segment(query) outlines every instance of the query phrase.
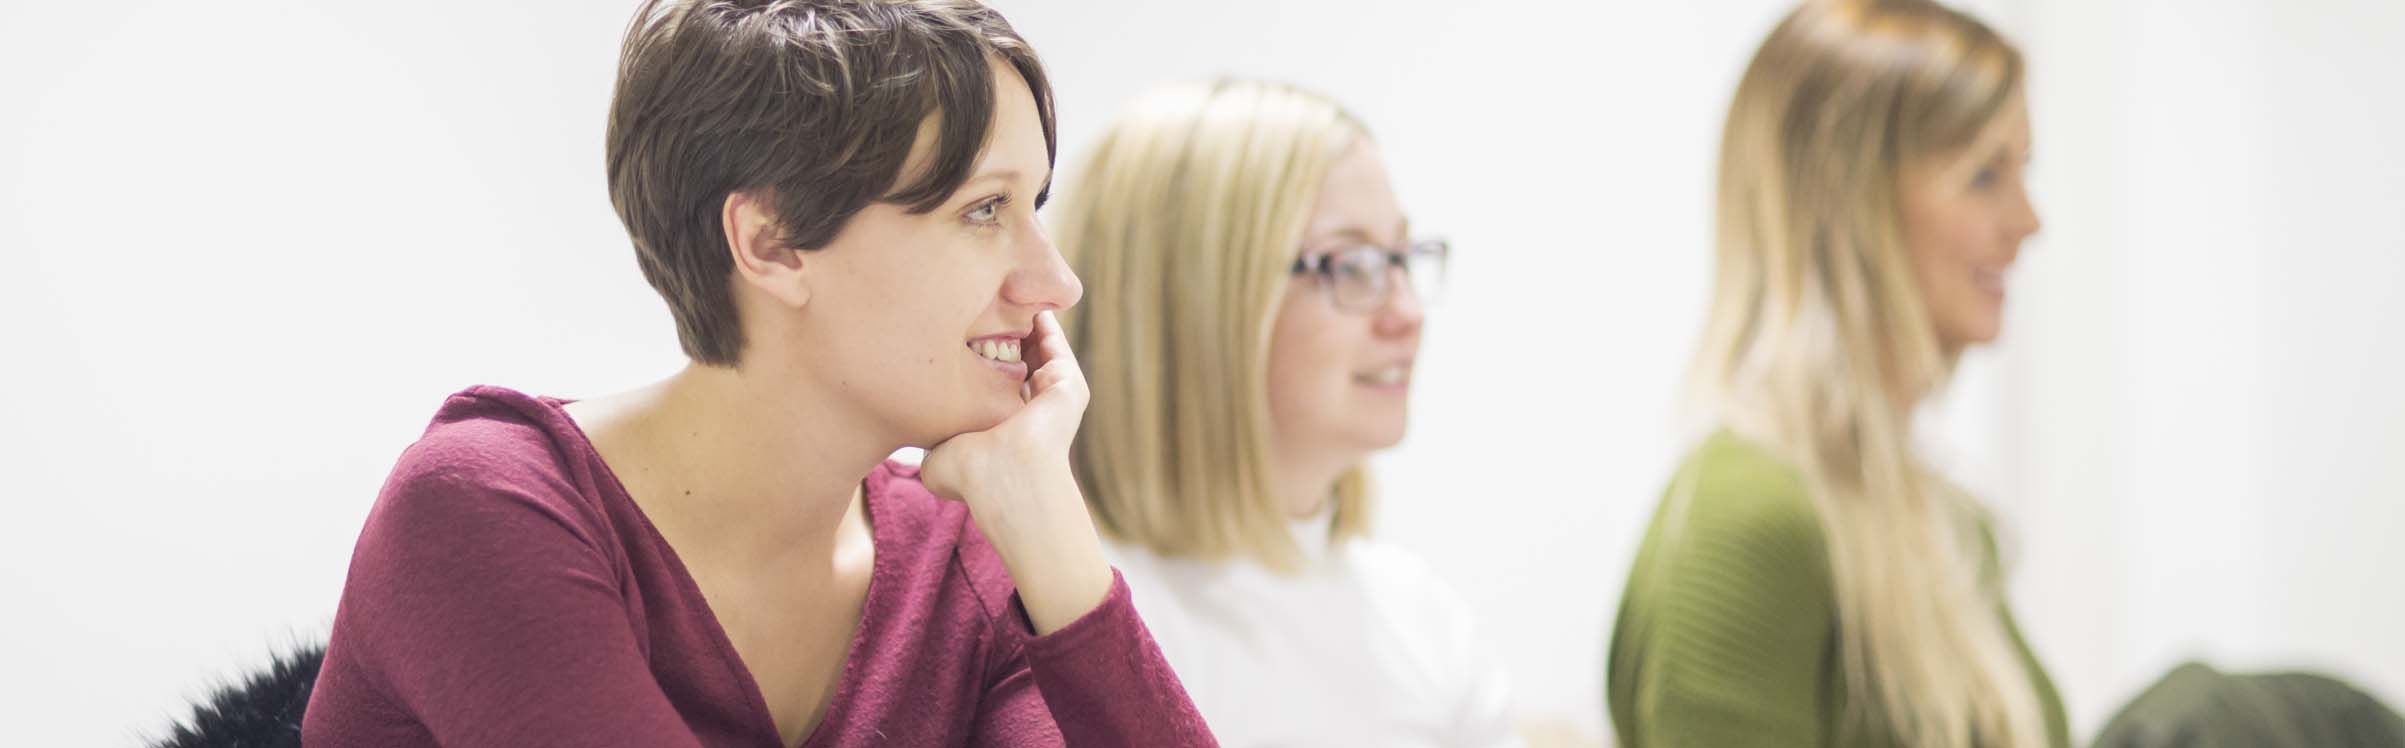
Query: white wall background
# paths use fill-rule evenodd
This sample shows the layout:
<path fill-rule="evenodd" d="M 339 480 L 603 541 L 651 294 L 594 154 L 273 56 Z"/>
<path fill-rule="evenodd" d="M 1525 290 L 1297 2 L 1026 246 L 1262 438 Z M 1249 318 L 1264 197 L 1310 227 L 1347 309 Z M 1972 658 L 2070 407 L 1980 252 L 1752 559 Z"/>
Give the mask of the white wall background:
<path fill-rule="evenodd" d="M 2382 0 L 2283 3 L 2037 0 L 2014 10 L 2036 70 L 2038 196 L 2052 227 L 2026 264 L 1997 396 L 2009 412 L 1994 435 L 2012 473 L 2008 504 L 2019 513 L 2026 563 L 2015 588 L 2033 634 L 2087 728 L 2177 659 L 2204 656 L 2239 667 L 2313 666 L 2353 676 L 2397 704 L 2405 692 L 2405 508 L 2405 176 L 2405 4 Z"/>
<path fill-rule="evenodd" d="M 320 634 L 332 611 L 353 537 L 385 470 L 446 392 L 482 381 L 565 395 L 595 394 L 661 376 L 679 364 L 666 314 L 636 274 L 601 184 L 600 135 L 624 7 L 586 2 L 7 4 L 0 28 L 0 437 L 0 743 L 122 746 L 278 643 Z M 2405 427 L 2405 101 L 2405 5 L 2385 1 L 1990 0 L 1971 4 L 2022 41 L 2034 63 L 2039 205 L 2050 226 L 2024 257 L 2006 343 L 1972 360 L 1937 420 L 1947 452 L 2015 528 L 2021 617 L 2071 702 L 2080 734 L 2180 657 L 2332 669 L 2405 700 Z M 1429 326 L 1412 440 L 1385 458 L 1382 532 L 1422 553 L 1481 609 L 1530 710 L 1601 727 L 1602 649 L 1626 565 L 1677 447 L 1670 403 L 1703 303 L 1712 144 L 1739 67 L 1784 3 L 1366 2 L 995 0 L 1048 58 L 1062 102 L 1065 168 L 1127 98 L 1151 82 L 1228 72 L 1286 78 L 1337 94 L 1373 124 L 1416 222 L 1457 239 L 1453 285 Z"/>

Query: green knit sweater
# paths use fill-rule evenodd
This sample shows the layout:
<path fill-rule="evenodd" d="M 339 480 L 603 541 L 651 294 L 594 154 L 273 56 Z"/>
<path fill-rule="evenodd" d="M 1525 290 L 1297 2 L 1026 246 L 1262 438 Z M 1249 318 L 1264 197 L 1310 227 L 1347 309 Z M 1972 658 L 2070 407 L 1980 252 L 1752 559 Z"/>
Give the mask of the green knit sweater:
<path fill-rule="evenodd" d="M 1622 748 L 1779 746 L 1884 747 L 1898 745 L 1877 705 L 1866 705 L 1864 721 L 1843 720 L 1849 701 L 1835 651 L 1839 636 L 1829 558 L 1819 516 L 1797 471 L 1766 450 L 1724 431 L 1711 437 L 1689 454 L 1679 473 L 1696 481 L 1684 517 L 1674 528 L 1660 508 L 1643 542 L 1626 587 L 1610 650 L 1607 676 L 1609 707 Z M 2008 610 L 1998 610 L 2030 673 L 2044 713 L 2051 747 L 2069 746 L 2067 725 L 2059 696 L 2024 642 Z"/>

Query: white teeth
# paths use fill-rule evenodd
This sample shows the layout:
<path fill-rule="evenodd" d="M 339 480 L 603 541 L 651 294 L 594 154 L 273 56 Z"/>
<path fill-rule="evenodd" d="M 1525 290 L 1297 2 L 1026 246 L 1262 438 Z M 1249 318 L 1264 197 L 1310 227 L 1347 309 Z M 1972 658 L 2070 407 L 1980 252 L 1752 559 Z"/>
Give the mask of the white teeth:
<path fill-rule="evenodd" d="M 1360 376 L 1360 380 L 1377 385 L 1391 385 L 1401 383 L 1407 377 L 1408 369 L 1402 366 L 1393 366 L 1380 369 Z"/>
<path fill-rule="evenodd" d="M 1021 362 L 1021 353 L 1020 342 L 1016 340 L 994 339 L 974 341 L 969 346 L 972 351 L 985 358 L 1003 362 Z"/>

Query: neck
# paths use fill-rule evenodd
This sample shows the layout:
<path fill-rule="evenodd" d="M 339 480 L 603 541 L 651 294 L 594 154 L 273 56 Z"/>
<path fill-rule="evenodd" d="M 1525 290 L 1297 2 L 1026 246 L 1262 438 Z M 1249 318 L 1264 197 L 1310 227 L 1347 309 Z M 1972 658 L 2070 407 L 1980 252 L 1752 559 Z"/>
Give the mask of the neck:
<path fill-rule="evenodd" d="M 899 447 L 861 437 L 872 432 L 827 396 L 793 397 L 792 387 L 802 379 L 762 370 L 693 365 L 657 384 L 623 396 L 608 419 L 627 447 L 636 475 L 620 475 L 629 484 L 641 484 L 656 504 L 695 534 L 712 539 L 711 555 L 757 560 L 794 552 L 813 553 L 831 548 L 848 521 L 857 521 L 861 479 Z"/>
<path fill-rule="evenodd" d="M 1334 499 L 1333 492 L 1337 481 L 1346 471 L 1359 463 L 1360 458 L 1344 459 L 1325 457 L 1315 459 L 1298 456 L 1284 456 L 1279 459 L 1272 480 L 1272 489 L 1276 491 L 1290 519 L 1301 519 L 1316 516 L 1328 510 Z"/>

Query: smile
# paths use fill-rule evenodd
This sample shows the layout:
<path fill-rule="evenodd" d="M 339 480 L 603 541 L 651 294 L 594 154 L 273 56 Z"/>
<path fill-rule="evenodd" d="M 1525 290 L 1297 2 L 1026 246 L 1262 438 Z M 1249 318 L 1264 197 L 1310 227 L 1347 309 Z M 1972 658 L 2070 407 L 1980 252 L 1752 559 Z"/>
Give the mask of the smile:
<path fill-rule="evenodd" d="M 994 361 L 1008 363 L 1018 363 L 1022 361 L 1021 340 L 1014 338 L 986 338 L 969 341 L 968 347 L 979 356 Z"/>
<path fill-rule="evenodd" d="M 1392 387 L 1408 383 L 1412 367 L 1407 364 L 1396 364 L 1364 372 L 1358 373 L 1353 377 L 1356 383 L 1380 387 Z"/>

